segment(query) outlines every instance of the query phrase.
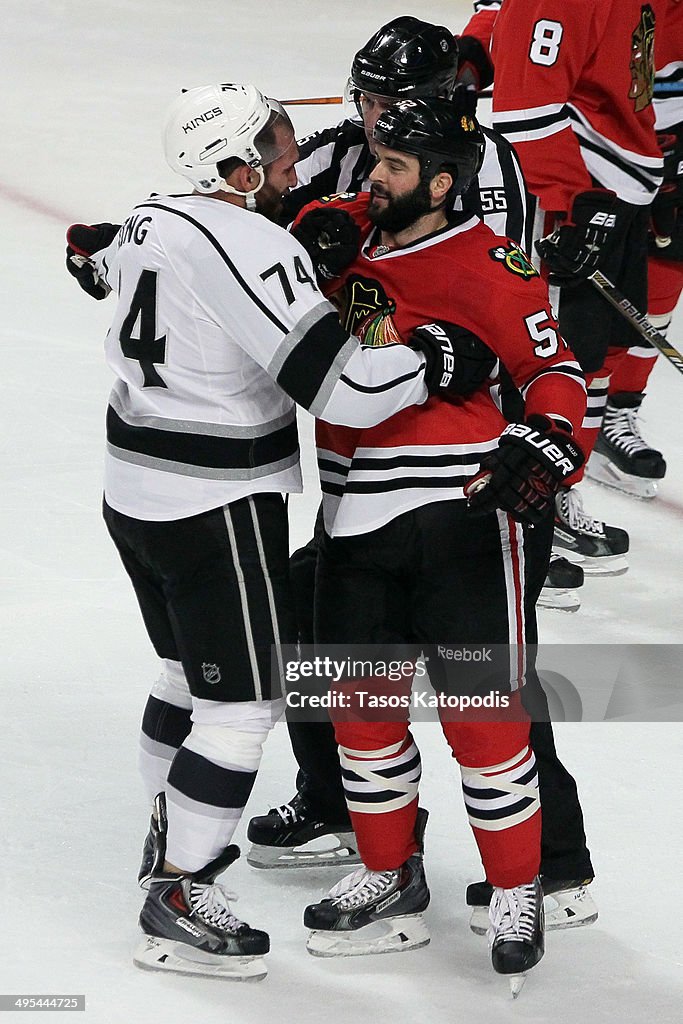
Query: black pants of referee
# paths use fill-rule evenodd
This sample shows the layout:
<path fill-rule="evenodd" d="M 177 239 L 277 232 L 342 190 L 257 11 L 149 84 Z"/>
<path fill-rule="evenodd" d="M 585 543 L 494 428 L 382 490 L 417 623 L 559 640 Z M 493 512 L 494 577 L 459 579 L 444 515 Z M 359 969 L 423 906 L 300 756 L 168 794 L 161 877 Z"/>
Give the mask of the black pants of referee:
<path fill-rule="evenodd" d="M 586 842 L 582 812 L 575 781 L 558 757 L 546 697 L 536 670 L 532 668 L 528 671 L 523 692 L 525 705 L 532 716 L 530 739 L 537 763 L 542 810 L 541 873 L 552 879 L 580 879 L 593 877 L 594 872 Z M 343 789 L 333 724 L 326 722 L 293 722 L 288 722 L 292 748 L 299 767 L 296 784 L 298 789 L 322 820 L 350 827 Z M 318 553 L 326 538 L 319 517 L 314 538 L 290 557 L 290 572 L 296 608 L 300 640 L 304 643 L 313 643 L 314 592 Z M 553 518 L 551 514 L 545 522 L 525 531 L 525 559 L 526 579 L 525 598 L 526 640 L 530 645 L 538 642 L 535 606 L 546 578 L 553 537 Z"/>

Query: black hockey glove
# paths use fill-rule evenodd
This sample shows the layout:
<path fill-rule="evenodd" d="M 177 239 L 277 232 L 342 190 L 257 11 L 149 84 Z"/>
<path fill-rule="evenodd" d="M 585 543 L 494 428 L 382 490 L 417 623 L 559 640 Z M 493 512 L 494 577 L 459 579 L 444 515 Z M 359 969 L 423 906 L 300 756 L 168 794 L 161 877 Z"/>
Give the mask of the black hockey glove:
<path fill-rule="evenodd" d="M 493 82 L 494 74 L 492 62 L 488 53 L 480 41 L 474 36 L 463 35 L 456 38 L 458 46 L 458 63 L 457 80 L 473 91 L 478 92 L 487 87 Z"/>
<path fill-rule="evenodd" d="M 120 225 L 104 223 L 92 225 L 74 224 L 67 229 L 66 267 L 68 271 L 78 282 L 81 288 L 92 297 L 99 300 L 106 298 L 111 289 L 99 276 L 89 259 L 91 255 L 110 245 L 120 229 Z"/>
<path fill-rule="evenodd" d="M 658 134 L 657 139 L 664 158 L 664 178 L 653 200 L 650 212 L 652 233 L 656 250 L 655 254 L 664 259 L 677 258 L 668 255 L 667 250 L 671 247 L 674 236 L 683 233 L 683 229 L 679 222 L 683 217 L 681 210 L 683 203 L 683 137 L 674 130 L 669 132 Z M 683 133 L 683 125 L 678 127 Z"/>
<path fill-rule="evenodd" d="M 614 235 L 620 213 L 621 202 L 612 190 L 594 189 L 577 194 L 573 201 L 571 210 L 564 221 L 549 235 L 535 243 L 536 250 L 547 265 L 551 273 L 551 283 L 562 285 L 577 284 L 586 279 L 598 266 Z"/>
<path fill-rule="evenodd" d="M 452 323 L 439 321 L 417 327 L 408 341 L 409 346 L 423 353 L 426 357 L 425 382 L 430 395 L 438 395 L 447 399 L 457 398 L 471 394 L 489 377 L 497 362 L 497 358 L 484 342 L 466 328 Z"/>
<path fill-rule="evenodd" d="M 499 438 L 499 447 L 484 458 L 477 473 L 463 488 L 471 510 L 478 514 L 485 514 L 501 509 L 520 522 L 533 525 L 541 521 L 549 513 L 560 484 L 583 464 L 584 456 L 576 441 L 568 434 L 558 429 L 552 421 L 543 416 L 530 416 L 526 423 L 515 423 L 507 426 Z"/>
<path fill-rule="evenodd" d="M 291 229 L 291 233 L 308 252 L 318 275 L 327 280 L 337 277 L 351 263 L 358 253 L 360 244 L 360 229 L 354 220 L 346 211 L 332 207 L 311 210 Z"/>

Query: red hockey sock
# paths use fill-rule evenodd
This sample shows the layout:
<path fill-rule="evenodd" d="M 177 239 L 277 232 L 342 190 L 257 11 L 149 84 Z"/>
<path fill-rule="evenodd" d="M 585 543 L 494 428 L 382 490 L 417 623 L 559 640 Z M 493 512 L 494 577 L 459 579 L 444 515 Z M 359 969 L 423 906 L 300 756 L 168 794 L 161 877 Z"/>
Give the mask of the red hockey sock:
<path fill-rule="evenodd" d="M 362 861 L 371 870 L 379 871 L 397 868 L 417 850 L 414 834 L 421 763 L 419 752 L 405 722 L 382 723 L 370 722 L 336 721 L 335 734 L 339 744 L 345 794 Z"/>

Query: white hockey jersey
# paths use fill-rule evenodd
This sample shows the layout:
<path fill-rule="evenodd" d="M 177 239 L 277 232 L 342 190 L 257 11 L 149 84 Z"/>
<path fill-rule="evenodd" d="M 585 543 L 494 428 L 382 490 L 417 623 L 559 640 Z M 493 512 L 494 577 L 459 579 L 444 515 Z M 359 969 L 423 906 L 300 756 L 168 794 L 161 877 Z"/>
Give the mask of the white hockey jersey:
<path fill-rule="evenodd" d="M 116 375 L 107 413 L 105 499 L 117 511 L 135 518 L 162 521 L 187 517 L 259 491 L 295 492 L 301 489 L 295 402 L 327 421 L 362 426 L 377 423 L 404 407 L 428 399 L 423 377 L 424 357 L 402 345 L 376 351 L 362 346 L 340 326 L 337 311 L 319 292 L 310 258 L 295 239 L 264 217 L 208 196 L 156 196 L 136 207 L 110 246 L 92 258 L 100 273 L 118 294 L 118 304 L 106 341 L 106 359 Z"/>

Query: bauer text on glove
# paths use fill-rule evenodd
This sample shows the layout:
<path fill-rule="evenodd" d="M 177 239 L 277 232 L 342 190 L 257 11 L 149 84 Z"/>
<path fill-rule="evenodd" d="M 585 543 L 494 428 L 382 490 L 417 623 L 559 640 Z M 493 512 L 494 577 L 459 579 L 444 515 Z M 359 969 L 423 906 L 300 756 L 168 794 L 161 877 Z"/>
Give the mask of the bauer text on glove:
<path fill-rule="evenodd" d="M 497 363 L 497 357 L 480 338 L 466 328 L 442 320 L 416 327 L 407 344 L 426 355 L 425 383 L 430 394 L 450 398 L 459 398 L 471 394 L 487 380 Z"/>
<path fill-rule="evenodd" d="M 550 511 L 556 493 L 563 481 L 574 473 L 584 463 L 584 455 L 575 440 L 566 432 L 558 429 L 551 420 L 543 416 L 530 416 L 526 422 L 509 424 L 500 436 L 498 448 L 483 459 L 479 471 L 463 488 L 470 507 L 475 513 L 484 514 L 501 509 L 519 521 L 531 524 L 539 523 Z"/>

